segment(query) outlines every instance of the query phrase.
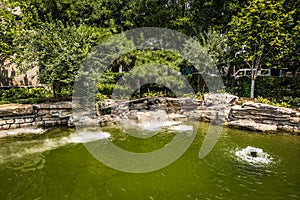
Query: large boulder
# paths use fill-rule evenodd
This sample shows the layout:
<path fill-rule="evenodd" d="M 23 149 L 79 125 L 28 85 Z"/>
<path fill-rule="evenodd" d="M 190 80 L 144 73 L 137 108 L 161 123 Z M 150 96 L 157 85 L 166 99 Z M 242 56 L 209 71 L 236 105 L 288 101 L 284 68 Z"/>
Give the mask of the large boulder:
<path fill-rule="evenodd" d="M 235 105 L 239 98 L 237 96 L 225 93 L 206 93 L 208 94 L 204 94 L 203 102 L 202 106 L 207 107 L 219 107 L 226 106 L 226 107 Z"/>
<path fill-rule="evenodd" d="M 224 93 L 206 93 L 208 94 L 204 94 L 201 111 L 200 119 L 205 119 L 210 121 L 223 122 L 228 120 L 229 112 L 230 114 L 231 107 L 235 105 L 239 98 L 236 96 L 230 94 Z"/>

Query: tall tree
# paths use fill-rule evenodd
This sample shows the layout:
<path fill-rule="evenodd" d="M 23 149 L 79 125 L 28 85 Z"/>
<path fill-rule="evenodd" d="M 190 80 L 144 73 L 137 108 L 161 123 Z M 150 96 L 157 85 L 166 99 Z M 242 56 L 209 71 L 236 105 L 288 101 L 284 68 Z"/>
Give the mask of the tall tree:
<path fill-rule="evenodd" d="M 244 50 L 243 59 L 247 65 L 251 68 L 251 85 L 250 98 L 254 98 L 255 81 L 258 73 L 263 65 L 270 65 L 275 60 L 280 60 L 286 53 L 290 47 L 289 45 L 292 40 L 293 34 L 289 28 L 290 24 L 294 23 L 293 14 L 295 10 L 287 12 L 284 9 L 284 0 L 249 0 L 247 5 L 241 9 L 241 11 L 235 16 L 234 16 L 229 24 L 230 30 L 228 36 L 233 48 L 237 51 Z"/>
<path fill-rule="evenodd" d="M 99 44 L 103 39 L 111 34 L 110 29 L 102 29 L 91 27 L 84 25 L 77 26 L 75 25 L 65 25 L 60 21 L 56 22 L 48 23 L 41 23 L 38 27 L 33 30 L 27 30 L 19 37 L 14 41 L 17 48 L 15 60 L 19 66 L 20 69 L 26 70 L 35 66 L 35 65 L 39 67 L 39 71 L 38 75 L 41 83 L 52 85 L 55 98 L 56 97 L 60 97 L 63 87 L 71 91 L 71 87 L 74 81 L 81 64 L 93 47 Z"/>

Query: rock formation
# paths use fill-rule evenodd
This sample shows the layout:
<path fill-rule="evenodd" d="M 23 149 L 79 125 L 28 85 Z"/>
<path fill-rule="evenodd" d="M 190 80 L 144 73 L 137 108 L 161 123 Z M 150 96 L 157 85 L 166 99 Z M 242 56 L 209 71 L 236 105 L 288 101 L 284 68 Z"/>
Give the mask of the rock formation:
<path fill-rule="evenodd" d="M 157 121 L 180 121 L 189 119 L 198 121 L 203 120 L 210 121 L 236 127 L 245 128 L 257 131 L 269 132 L 282 131 L 300 134 L 300 112 L 292 109 L 277 107 L 260 103 L 246 102 L 241 105 L 237 105 L 238 97 L 233 95 L 210 93 L 204 95 L 203 101 L 189 98 L 166 98 L 162 97 L 146 98 L 124 101 L 107 100 L 98 102 L 93 113 L 87 112 L 72 112 L 73 106 L 71 102 L 61 102 L 49 104 L 23 105 L 18 104 L 0 105 L 0 130 L 4 130 L 16 128 L 21 128 L 33 126 L 42 128 L 62 125 L 66 126 L 99 124 L 104 126 L 110 123 L 114 123 L 128 120 L 132 120 L 137 123 Z"/>

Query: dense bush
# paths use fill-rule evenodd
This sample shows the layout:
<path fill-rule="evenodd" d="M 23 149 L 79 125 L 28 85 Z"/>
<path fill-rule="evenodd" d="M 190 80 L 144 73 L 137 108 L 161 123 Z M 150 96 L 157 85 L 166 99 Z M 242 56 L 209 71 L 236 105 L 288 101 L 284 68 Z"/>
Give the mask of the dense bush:
<path fill-rule="evenodd" d="M 44 88 L 12 88 L 8 89 L 4 89 L 0 90 L 0 104 L 9 103 L 36 103 L 46 100 L 44 99 L 51 98 L 52 96 L 52 92 Z"/>
<path fill-rule="evenodd" d="M 97 92 L 101 94 L 107 95 L 111 95 L 115 87 L 115 84 L 113 83 L 100 83 L 102 82 L 98 83 L 97 88 Z"/>
<path fill-rule="evenodd" d="M 285 96 L 283 97 L 283 101 L 287 103 L 293 107 L 295 107 L 300 108 L 300 97 Z"/>
<path fill-rule="evenodd" d="M 281 107 L 291 107 L 291 105 L 286 102 L 282 101 L 278 102 L 275 100 L 271 99 L 271 100 L 263 98 L 264 97 L 259 96 L 258 97 L 254 99 L 254 102 L 258 103 L 262 103 L 271 105 Z"/>
<path fill-rule="evenodd" d="M 300 96 L 300 77 L 257 77 L 255 84 L 255 97 L 260 96 L 266 98 L 281 99 L 285 96 L 289 96 L 293 98 Z M 226 86 L 226 91 L 232 94 L 242 97 L 250 97 L 250 87 L 251 81 L 249 77 L 242 77 L 235 79 L 232 78 L 226 79 L 225 78 L 224 82 Z"/>

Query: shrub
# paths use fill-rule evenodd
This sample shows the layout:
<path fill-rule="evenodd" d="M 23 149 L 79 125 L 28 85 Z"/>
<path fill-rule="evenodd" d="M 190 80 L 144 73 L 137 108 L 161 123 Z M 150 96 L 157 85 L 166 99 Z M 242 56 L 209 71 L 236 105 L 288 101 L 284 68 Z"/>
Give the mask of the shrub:
<path fill-rule="evenodd" d="M 261 77 L 257 77 L 255 84 L 255 95 L 256 97 L 260 96 L 266 98 L 281 99 L 285 96 L 289 96 L 295 98 L 300 96 L 300 77 L 265 77 L 259 76 Z M 228 93 L 236 95 L 240 97 L 250 97 L 250 89 L 251 79 L 248 77 L 241 77 L 236 79 L 230 78 L 224 78 L 224 82 L 226 86 L 226 90 Z"/>
<path fill-rule="evenodd" d="M 102 101 L 108 98 L 106 95 L 100 93 L 96 93 L 95 98 L 96 101 Z"/>
<path fill-rule="evenodd" d="M 284 103 L 285 102 L 286 102 L 292 106 L 290 107 L 295 107 L 300 108 L 300 99 L 299 97 L 285 96 L 283 98 Z"/>
<path fill-rule="evenodd" d="M 3 90 L 5 89 L 0 90 L 0 104 L 11 103 L 37 103 L 42 101 L 45 99 L 52 97 L 52 92 L 48 90 L 45 88 L 12 88 Z"/>
<path fill-rule="evenodd" d="M 279 102 L 274 101 L 276 100 L 271 100 L 264 98 L 260 96 L 256 98 L 255 97 L 254 102 L 258 103 L 262 103 L 271 105 L 281 107 L 290 107 L 290 105 L 286 102 L 283 101 Z"/>

